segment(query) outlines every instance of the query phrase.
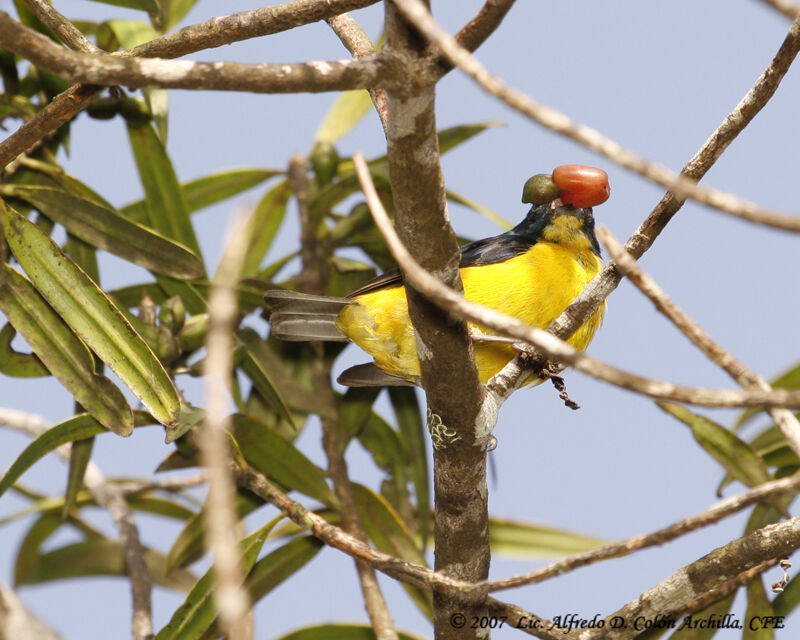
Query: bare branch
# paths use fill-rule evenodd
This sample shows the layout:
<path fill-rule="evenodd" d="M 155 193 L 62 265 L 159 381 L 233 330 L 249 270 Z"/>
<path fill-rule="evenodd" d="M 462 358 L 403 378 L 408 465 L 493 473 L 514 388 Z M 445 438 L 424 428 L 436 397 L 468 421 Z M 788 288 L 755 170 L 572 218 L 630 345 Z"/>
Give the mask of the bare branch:
<path fill-rule="evenodd" d="M 0 583 L 0 637 L 7 638 L 16 638 L 30 640 L 62 640 L 62 637 L 48 627 L 32 613 L 27 609 L 11 589 Z"/>
<path fill-rule="evenodd" d="M 684 175 L 679 175 L 664 166 L 650 162 L 593 129 L 587 126 L 575 123 L 562 113 L 538 103 L 490 74 L 483 66 L 436 23 L 421 0 L 394 0 L 395 4 L 407 19 L 441 50 L 447 59 L 460 68 L 491 94 L 522 114 L 551 130 L 567 137 L 604 156 L 613 162 L 667 188 L 678 198 L 690 198 L 725 212 L 757 223 L 795 232 L 800 232 L 800 216 L 792 216 L 772 211 L 743 200 L 723 191 L 699 186 L 696 181 Z M 793 40 L 795 56 L 800 46 L 800 20 L 792 26 L 790 33 Z"/>
<path fill-rule="evenodd" d="M 118 55 L 153 58 L 174 58 L 198 51 L 217 47 L 252 38 L 270 35 L 329 18 L 339 14 L 369 6 L 375 3 L 379 0 L 327 0 L 323 2 L 316 0 L 294 0 L 286 3 L 213 18 L 205 22 L 185 27 L 175 32 L 137 46 Z"/>
<path fill-rule="evenodd" d="M 71 22 L 58 12 L 45 0 L 25 0 L 27 4 L 36 15 L 39 20 L 56 34 L 67 46 L 76 51 L 80 51 L 86 53 L 99 53 L 100 49 L 87 39 Z"/>
<path fill-rule="evenodd" d="M 218 610 L 221 629 L 233 640 L 245 640 L 252 637 L 252 629 L 248 626 L 250 603 L 249 598 L 243 587 L 244 577 L 240 563 L 238 549 L 232 534 L 237 521 L 233 510 L 235 487 L 229 470 L 230 446 L 227 433 L 229 426 L 227 391 L 231 384 L 233 342 L 232 335 L 237 320 L 238 310 L 236 286 L 243 262 L 248 239 L 244 234 L 245 225 L 239 220 L 231 234 L 224 254 L 213 280 L 209 298 L 209 329 L 206 339 L 207 354 L 205 365 L 207 415 L 196 439 L 204 466 L 208 472 L 209 488 L 205 512 L 205 542 L 214 559 L 213 570 L 217 586 L 214 595 Z"/>
<path fill-rule="evenodd" d="M 716 549 L 702 558 L 681 569 L 608 617 L 607 620 L 619 618 L 627 622 L 627 629 L 616 629 L 608 628 L 587 630 L 578 634 L 579 640 L 621 640 L 630 636 L 631 623 L 636 619 L 654 619 L 657 614 L 666 617 L 673 616 L 684 610 L 687 604 L 712 590 L 722 586 L 735 576 L 765 562 L 788 555 L 800 546 L 800 516 L 766 526 Z"/>
<path fill-rule="evenodd" d="M 630 279 L 654 304 L 659 311 L 663 314 L 707 356 L 727 372 L 742 388 L 768 391 L 773 388 L 762 378 L 714 341 L 701 327 L 684 313 L 667 295 L 639 266 L 634 259 L 615 239 L 608 229 L 602 227 L 596 232 L 622 273 Z M 785 409 L 772 408 L 768 411 L 790 446 L 800 457 L 800 424 L 792 412 Z"/>
<path fill-rule="evenodd" d="M 132 620 L 132 633 L 134 640 L 147 640 L 152 637 L 153 630 L 151 612 L 151 582 L 136 524 L 133 515 L 120 487 L 106 480 L 99 468 L 89 460 L 83 481 L 94 497 L 97 503 L 108 510 L 120 535 L 120 540 L 125 552 L 127 570 L 131 580 L 132 602 L 133 611 Z M 53 425 L 38 415 L 0 408 L 0 423 L 36 437 L 40 436 Z M 56 453 L 69 463 L 71 445 L 59 446 Z"/>
<path fill-rule="evenodd" d="M 50 40 L 10 18 L 6 13 L 0 11 L 0 40 L 7 49 L 24 57 L 37 66 L 57 74 L 71 81 L 108 86 L 123 85 L 133 88 L 149 87 L 178 88 L 197 90 L 245 91 L 257 93 L 288 93 L 333 91 L 381 86 L 391 77 L 380 58 L 341 61 L 276 64 L 247 64 L 231 62 L 204 63 L 200 62 L 130 58 L 108 55 L 99 56 L 64 50 Z"/>
<path fill-rule="evenodd" d="M 487 581 L 483 583 L 489 592 L 502 590 L 540 582 L 590 564 L 609 559 L 624 556 L 645 548 L 662 545 L 679 537 L 715 523 L 754 504 L 798 491 L 800 487 L 800 473 L 789 477 L 768 482 L 738 495 L 719 501 L 708 509 L 658 530 L 613 543 L 585 552 L 568 556 L 548 565 L 520 575 L 502 579 Z"/>
<path fill-rule="evenodd" d="M 800 8 L 794 3 L 789 0 L 761 0 L 783 14 L 789 19 L 794 20 L 800 17 Z"/>
<path fill-rule="evenodd" d="M 456 41 L 468 51 L 473 52 L 497 29 L 516 0 L 487 0 L 476 16 L 461 29 L 455 37 Z M 453 68 L 448 63 L 447 68 Z"/>
<path fill-rule="evenodd" d="M 347 13 L 325 20 L 340 39 L 344 45 L 356 59 L 368 57 L 375 54 L 375 48 L 361 28 L 351 15 Z M 387 101 L 385 89 L 369 89 L 370 95 L 379 117 L 385 133 L 387 129 Z"/>
<path fill-rule="evenodd" d="M 588 375 L 610 383 L 654 398 L 667 399 L 705 406 L 721 407 L 746 406 L 800 408 L 800 393 L 778 389 L 767 392 L 758 390 L 749 391 L 721 390 L 685 387 L 668 382 L 652 380 L 617 369 L 596 359 L 581 353 L 566 343 L 546 332 L 527 325 L 518 319 L 471 302 L 425 271 L 410 255 L 397 236 L 374 190 L 364 158 L 360 153 L 353 157 L 355 167 L 375 222 L 408 282 L 436 305 L 450 313 L 533 346 L 552 360 L 570 365 Z M 495 423 L 487 418 L 495 415 L 503 399 L 489 395 L 482 413 L 486 430 L 483 436 L 487 437 Z"/>

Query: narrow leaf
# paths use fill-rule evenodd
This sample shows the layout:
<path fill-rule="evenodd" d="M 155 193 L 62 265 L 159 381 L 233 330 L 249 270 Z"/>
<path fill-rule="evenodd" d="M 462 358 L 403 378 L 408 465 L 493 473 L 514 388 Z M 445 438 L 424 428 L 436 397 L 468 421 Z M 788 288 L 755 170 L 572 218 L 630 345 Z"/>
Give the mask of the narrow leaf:
<path fill-rule="evenodd" d="M 246 232 L 250 239 L 245 252 L 245 259 L 242 271 L 242 277 L 256 276 L 261 263 L 266 255 L 285 216 L 288 201 L 291 196 L 292 191 L 287 181 L 282 181 L 268 191 L 255 207 L 246 222 L 247 228 Z"/>
<path fill-rule="evenodd" d="M 311 462 L 290 442 L 281 436 L 267 425 L 249 416 L 236 413 L 233 417 L 234 437 L 249 464 L 259 471 L 288 489 L 295 490 L 318 500 L 327 506 L 338 507 L 338 502 L 326 481 L 324 472 Z"/>
<path fill-rule="evenodd" d="M 245 331 L 238 332 L 238 337 L 242 340 L 243 348 L 241 367 L 250 379 L 257 390 L 266 402 L 276 413 L 280 417 L 287 421 L 291 425 L 295 425 L 292 417 L 284 401 L 272 380 L 269 370 L 264 366 L 265 352 L 268 348 L 255 331 Z"/>
<path fill-rule="evenodd" d="M 121 391 L 106 377 L 96 374 L 94 360 L 86 345 L 42 297 L 30 282 L 5 263 L 0 270 L 0 309 L 28 343 L 45 366 L 83 407 L 88 411 L 105 427 L 123 436 L 129 435 L 134 425 L 130 408 Z M 52 241 L 36 230 L 48 242 Z"/>
<path fill-rule="evenodd" d="M 282 636 L 276 640 L 375 640 L 375 634 L 371 626 L 367 625 L 347 624 L 326 624 L 302 628 Z M 402 632 L 397 633 L 399 640 L 425 640 L 424 637 Z"/>
<path fill-rule="evenodd" d="M 167 425 L 172 424 L 178 419 L 180 408 L 178 395 L 172 381 L 157 358 L 109 298 L 44 234 L 34 225 L 8 208 L 3 208 L 2 215 L 6 239 L 17 260 L 30 277 L 35 287 L 62 318 L 81 338 L 128 386 L 160 423 Z"/>
<path fill-rule="evenodd" d="M 358 124 L 372 107 L 372 102 L 368 91 L 362 89 L 342 92 L 327 113 L 315 135 L 315 142 L 324 142 L 333 143 L 350 131 Z"/>
<path fill-rule="evenodd" d="M 493 222 L 502 229 L 505 230 L 512 228 L 513 224 L 495 212 L 477 202 L 460 195 L 450 190 L 446 190 L 446 195 L 447 199 L 474 210 Z"/>
<path fill-rule="evenodd" d="M 69 232 L 89 243 L 145 268 L 179 279 L 200 279 L 205 273 L 204 268 L 198 257 L 185 247 L 125 218 L 116 212 L 92 201 L 55 188 L 31 186 L 5 185 L 2 190 L 6 195 L 16 197 L 27 201 L 52 220 L 66 227 Z"/>
<path fill-rule="evenodd" d="M 516 557 L 533 558 L 560 557 L 593 549 L 605 544 L 604 540 L 579 534 L 561 529 L 530 523 L 492 518 L 489 525 L 489 536 L 492 552 Z"/>
<path fill-rule="evenodd" d="M 184 603 L 176 610 L 170 621 L 156 636 L 154 640 L 190 640 L 201 638 L 203 633 L 215 622 L 217 611 L 213 599 L 214 577 L 210 568 L 192 588 Z M 239 545 L 241 556 L 241 566 L 245 573 L 249 573 L 255 563 L 259 553 L 270 531 L 283 516 L 279 516 L 268 523 L 241 541 Z"/>
<path fill-rule="evenodd" d="M 52 375 L 48 369 L 34 353 L 23 353 L 15 351 L 11 344 L 17 332 L 9 321 L 0 330 L 0 372 L 11 377 L 44 377 Z M 0 300 L 2 300 L 2 285 L 0 285 Z M 3 303 L 0 302 L 0 309 Z"/>
<path fill-rule="evenodd" d="M 657 406 L 690 427 L 697 442 L 734 477 L 748 487 L 753 487 L 759 484 L 770 481 L 772 478 L 764 462 L 747 443 L 738 438 L 735 434 L 707 418 L 698 414 L 693 413 L 681 405 L 664 402 L 656 402 Z"/>
<path fill-rule="evenodd" d="M 69 470 L 67 478 L 67 487 L 65 492 L 62 518 L 66 518 L 69 513 L 74 509 L 78 494 L 82 486 L 86 469 L 91 458 L 94 442 L 94 437 L 82 439 L 73 441 L 70 451 Z"/>
<path fill-rule="evenodd" d="M 128 123 L 129 138 L 145 194 L 145 200 L 150 225 L 163 235 L 184 245 L 200 257 L 201 253 L 189 216 L 189 211 L 187 203 L 171 162 L 163 144 L 150 124 L 146 123 Z"/>
<path fill-rule="evenodd" d="M 153 15 L 157 14 L 159 10 L 157 4 L 157 0 L 92 0 L 104 4 L 145 11 Z"/>
<path fill-rule="evenodd" d="M 270 553 L 256 563 L 249 575 L 246 582 L 252 601 L 257 602 L 310 561 L 320 550 L 325 545 L 319 539 L 306 535 L 294 539 Z"/>
<path fill-rule="evenodd" d="M 775 615 L 771 604 L 767 596 L 762 576 L 758 576 L 747 584 L 747 607 L 744 619 L 748 621 L 757 621 L 755 625 L 745 623 L 742 635 L 742 640 L 774 640 L 775 636 L 774 628 L 768 624 L 761 624 L 757 623 L 774 620 Z"/>
<path fill-rule="evenodd" d="M 786 371 L 770 382 L 770 385 L 775 388 L 794 390 L 800 390 L 800 362 Z M 737 430 L 763 411 L 762 409 L 745 409 L 738 417 L 733 426 L 733 430 Z"/>
<path fill-rule="evenodd" d="M 105 431 L 104 427 L 91 416 L 87 414 L 79 414 L 52 427 L 32 441 L 14 461 L 0 481 L 0 496 L 4 493 L 22 474 L 45 455 L 63 444 L 92 437 Z M 143 426 L 153 424 L 153 419 L 147 413 L 137 410 L 134 414 L 136 426 Z"/>

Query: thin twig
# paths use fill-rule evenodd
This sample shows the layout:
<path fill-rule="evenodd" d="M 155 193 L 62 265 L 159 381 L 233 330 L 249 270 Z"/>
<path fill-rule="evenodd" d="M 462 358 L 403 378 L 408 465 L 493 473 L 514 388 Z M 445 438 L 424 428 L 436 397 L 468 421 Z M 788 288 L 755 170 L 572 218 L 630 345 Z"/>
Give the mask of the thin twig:
<path fill-rule="evenodd" d="M 608 229 L 602 227 L 597 230 L 597 235 L 606 247 L 622 273 L 645 295 L 651 300 L 659 311 L 663 314 L 708 357 L 722 368 L 739 384 L 746 389 L 756 389 L 767 391 L 773 389 L 766 381 L 714 341 L 705 331 L 676 305 L 649 275 L 645 273 L 631 255 L 625 251 Z M 785 409 L 772 408 L 768 411 L 789 445 L 796 454 L 800 457 L 800 424 L 792 412 Z"/>
<path fill-rule="evenodd" d="M 232 334 L 236 324 L 238 312 L 237 296 L 235 289 L 243 262 L 248 239 L 243 232 L 245 227 L 240 219 L 231 234 L 224 254 L 213 280 L 209 298 L 209 329 L 206 341 L 207 356 L 205 362 L 207 416 L 197 438 L 201 459 L 209 477 L 209 488 L 205 512 L 205 535 L 206 545 L 213 555 L 216 586 L 214 594 L 219 614 L 220 627 L 232 640 L 245 640 L 252 637 L 252 629 L 248 626 L 250 605 L 249 597 L 243 587 L 244 575 L 240 564 L 238 548 L 231 534 L 237 522 L 233 509 L 235 488 L 229 469 L 230 445 L 227 433 L 229 424 L 227 391 L 231 381 L 233 343 Z"/>
<path fill-rule="evenodd" d="M 800 233 L 800 216 L 787 215 L 766 209 L 720 190 L 699 186 L 693 179 L 680 175 L 661 165 L 650 162 L 590 127 L 575 123 L 562 113 L 538 103 L 523 93 L 509 86 L 494 76 L 435 22 L 428 9 L 421 0 L 393 0 L 405 17 L 442 51 L 445 57 L 464 71 L 488 92 L 519 112 L 545 127 L 567 137 L 604 156 L 613 162 L 667 188 L 678 198 L 690 198 L 735 216 L 764 225 Z M 800 20 L 792 26 L 791 32 L 796 42 L 796 46 L 800 48 Z"/>
<path fill-rule="evenodd" d="M 47 38 L 14 20 L 6 13 L 0 11 L 0 40 L 7 49 L 24 57 L 37 66 L 72 81 L 108 86 L 123 85 L 133 88 L 154 87 L 201 90 L 244 91 L 258 93 L 288 93 L 334 91 L 372 87 L 391 84 L 392 76 L 379 56 L 368 59 L 335 61 L 319 61 L 303 63 L 249 64 L 230 62 L 215 62 L 211 63 L 104 55 L 100 56 L 65 50 Z"/>
<path fill-rule="evenodd" d="M 120 540 L 125 552 L 126 566 L 131 582 L 133 612 L 132 617 L 132 635 L 135 640 L 147 640 L 152 638 L 153 631 L 151 609 L 151 582 L 136 524 L 131 510 L 120 487 L 106 480 L 97 465 L 89 460 L 83 481 L 94 497 L 97 503 L 108 510 L 120 535 Z M 37 415 L 8 409 L 0 408 L 0 423 L 37 437 L 46 432 L 52 425 L 45 419 Z M 71 445 L 65 444 L 57 448 L 58 455 L 68 463 L 70 459 Z"/>
<path fill-rule="evenodd" d="M 165 478 L 147 482 L 137 481 L 130 481 L 117 483 L 124 495 L 135 495 L 145 493 L 152 491 L 160 491 L 175 492 L 205 484 L 208 482 L 208 474 L 204 471 L 187 476 L 172 478 Z"/>
<path fill-rule="evenodd" d="M 769 5 L 790 19 L 794 20 L 800 17 L 800 7 L 789 0 L 760 0 Z"/>
<path fill-rule="evenodd" d="M 26 3 L 36 15 L 39 20 L 56 34 L 67 46 L 76 51 L 80 51 L 86 53 L 101 53 L 100 49 L 86 38 L 69 20 L 59 13 L 45 0 L 25 0 Z"/>
<path fill-rule="evenodd" d="M 789 477 L 768 482 L 738 495 L 720 501 L 703 511 L 661 529 L 602 546 L 592 550 L 568 556 L 548 565 L 523 574 L 502 579 L 487 581 L 483 585 L 492 592 L 540 582 L 590 564 L 609 559 L 623 556 L 648 547 L 662 545 L 679 537 L 715 523 L 756 503 L 769 501 L 774 498 L 798 491 L 800 487 L 800 473 Z"/>
<path fill-rule="evenodd" d="M 351 54 L 357 59 L 371 56 L 376 53 L 374 46 L 359 25 L 348 12 L 325 20 Z M 369 92 L 385 133 L 387 127 L 387 100 L 385 90 L 378 88 L 370 88 Z"/>
<path fill-rule="evenodd" d="M 654 398 L 669 399 L 705 406 L 723 407 L 742 406 L 779 407 L 800 407 L 800 393 L 779 389 L 767 392 L 758 390 L 748 391 L 690 388 L 663 381 L 652 380 L 623 371 L 582 353 L 545 331 L 529 326 L 518 319 L 469 301 L 439 281 L 416 263 L 397 236 L 375 190 L 363 155 L 357 153 L 353 158 L 355 169 L 376 224 L 392 254 L 409 282 L 426 297 L 448 312 L 533 346 L 543 352 L 547 358 L 570 365 L 586 374 L 610 383 Z M 484 425 L 490 431 L 494 423 L 487 418 L 495 416 L 501 400 L 487 397 L 484 416 L 487 420 Z"/>
<path fill-rule="evenodd" d="M 474 18 L 467 23 L 455 36 L 455 40 L 468 51 L 473 52 L 491 36 L 501 23 L 513 5 L 516 0 L 488 0 Z M 451 69 L 453 64 L 443 63 L 444 69 Z"/>

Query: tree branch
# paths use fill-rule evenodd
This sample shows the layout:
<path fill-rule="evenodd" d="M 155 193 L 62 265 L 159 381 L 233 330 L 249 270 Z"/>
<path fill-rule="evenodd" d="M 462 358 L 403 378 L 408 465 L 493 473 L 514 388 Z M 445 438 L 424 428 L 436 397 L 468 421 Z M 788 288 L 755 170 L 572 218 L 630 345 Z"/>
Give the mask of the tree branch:
<path fill-rule="evenodd" d="M 359 25 L 350 15 L 346 13 L 325 20 L 354 58 L 359 59 L 371 56 L 376 53 L 374 46 Z M 369 92 L 385 133 L 387 129 L 387 101 L 385 89 L 371 88 Z"/>
<path fill-rule="evenodd" d="M 789 0 L 763 0 L 761 1 L 769 5 L 790 19 L 794 20 L 800 17 L 800 8 L 794 3 Z"/>
<path fill-rule="evenodd" d="M 423 387 L 426 391 L 430 428 L 436 428 L 441 446 L 434 448 L 434 528 L 436 569 L 460 580 L 475 581 L 488 577 L 490 558 L 488 535 L 488 492 L 486 484 L 486 438 L 477 431 L 476 424 L 484 396 L 465 322 L 448 317 L 423 296 L 411 289 L 406 289 L 408 309 L 414 329 Z M 395 218 L 406 245 L 412 247 L 416 259 L 450 286 L 462 290 L 459 268 L 460 252 L 456 236 L 449 222 L 443 176 L 441 172 L 435 115 L 435 77 L 429 79 L 425 71 L 430 65 L 425 45 L 409 27 L 392 2 L 386 2 L 386 56 L 396 64 L 400 74 L 396 86 L 386 86 L 388 111 L 387 150 L 389 174 L 394 200 Z M 483 597 L 465 598 L 450 592 L 434 591 L 434 629 L 438 640 L 489 637 L 486 629 L 456 629 L 449 623 L 453 611 L 462 611 L 469 617 L 486 615 Z"/>
<path fill-rule="evenodd" d="M 392 0 L 407 20 L 440 49 L 445 57 L 475 80 L 484 89 L 514 109 L 550 130 L 565 136 L 604 156 L 613 162 L 667 188 L 678 198 L 690 198 L 735 216 L 754 222 L 794 232 L 800 232 L 800 216 L 792 216 L 772 211 L 746 201 L 720 190 L 699 186 L 694 179 L 684 174 L 680 175 L 661 165 L 650 162 L 593 129 L 573 122 L 564 114 L 538 103 L 490 74 L 484 67 L 436 23 L 421 0 Z M 790 33 L 793 43 L 795 56 L 800 46 L 800 19 L 792 27 Z"/>
<path fill-rule="evenodd" d="M 602 227 L 596 232 L 622 273 L 645 295 L 652 301 L 658 310 L 664 315 L 694 344 L 710 359 L 721 367 L 744 389 L 755 389 L 769 391 L 773 388 L 762 378 L 714 341 L 701 327 L 684 313 L 655 282 L 652 278 L 643 271 L 635 260 L 615 239 L 608 229 Z M 786 409 L 773 408 L 768 411 L 789 445 L 796 454 L 800 457 L 800 424 L 792 412 Z"/>
<path fill-rule="evenodd" d="M 86 38 L 69 20 L 59 13 L 45 0 L 25 0 L 27 4 L 36 15 L 41 22 L 50 29 L 66 44 L 73 50 L 91 54 L 100 53 L 100 49 Z"/>
<path fill-rule="evenodd" d="M 736 576 L 762 563 L 788 555 L 800 546 L 800 516 L 766 526 L 716 549 L 702 558 L 684 567 L 634 600 L 606 618 L 607 621 L 616 618 L 627 621 L 627 629 L 617 629 L 607 628 L 585 631 L 576 636 L 581 640 L 619 640 L 630 637 L 632 623 L 636 618 L 653 620 L 657 614 L 666 617 L 674 616 L 686 609 L 687 604 L 709 592 L 722 586 Z"/>
<path fill-rule="evenodd" d="M 258 93 L 288 93 L 333 91 L 383 86 L 390 83 L 392 75 L 379 57 L 359 60 L 277 64 L 247 64 L 231 62 L 204 63 L 200 62 L 131 58 L 108 55 L 93 55 L 65 50 L 48 39 L 14 20 L 4 12 L 0 12 L 0 40 L 7 49 L 29 60 L 35 65 L 72 81 L 106 86 L 123 85 L 133 88 L 152 87 L 204 90 L 243 91 Z"/>
<path fill-rule="evenodd" d="M 456 34 L 455 40 L 468 51 L 473 52 L 490 37 L 500 25 L 505 16 L 514 4 L 515 0 L 487 0 L 477 15 Z M 445 61 L 440 63 L 447 70 L 452 69 L 452 64 Z"/>

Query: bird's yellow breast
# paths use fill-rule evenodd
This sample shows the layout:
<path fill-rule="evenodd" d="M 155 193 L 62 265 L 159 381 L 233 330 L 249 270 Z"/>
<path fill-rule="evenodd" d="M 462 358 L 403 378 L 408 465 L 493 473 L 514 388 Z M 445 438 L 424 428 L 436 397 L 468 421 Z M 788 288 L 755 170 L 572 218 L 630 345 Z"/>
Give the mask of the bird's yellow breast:
<path fill-rule="evenodd" d="M 545 328 L 563 311 L 601 269 L 602 261 L 588 248 L 563 245 L 540 240 L 524 253 L 504 261 L 478 266 L 465 267 L 460 270 L 466 298 L 517 318 L 535 327 Z M 415 382 L 419 382 L 420 370 L 414 331 L 409 318 L 404 286 L 398 286 L 368 293 L 355 298 L 356 304 L 342 308 L 336 327 L 374 358 L 377 365 L 388 373 Z M 474 354 L 481 381 L 485 383 L 518 353 L 509 345 L 478 341 L 474 345 Z M 585 350 L 601 323 L 605 306 L 596 311 L 568 341 L 574 348 Z M 493 333 L 478 327 L 473 327 L 484 333 Z M 539 379 L 529 379 L 529 384 Z"/>

